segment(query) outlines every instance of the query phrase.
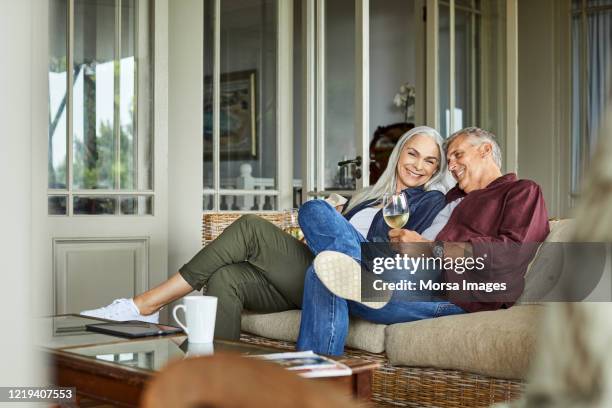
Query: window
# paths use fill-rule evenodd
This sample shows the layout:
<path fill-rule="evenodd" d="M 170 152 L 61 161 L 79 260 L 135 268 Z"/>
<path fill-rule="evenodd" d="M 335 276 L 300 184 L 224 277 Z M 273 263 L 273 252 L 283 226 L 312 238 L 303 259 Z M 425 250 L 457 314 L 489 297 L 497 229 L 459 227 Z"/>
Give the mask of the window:
<path fill-rule="evenodd" d="M 505 110 L 498 107 L 506 105 L 506 77 L 507 73 L 506 58 L 506 5 L 504 1 L 496 0 L 482 2 L 478 0 L 440 0 L 439 5 L 438 57 L 439 63 L 438 79 L 439 87 L 439 113 L 438 120 L 440 132 L 444 137 L 468 126 L 478 126 L 494 132 L 503 146 L 506 125 Z"/>
<path fill-rule="evenodd" d="M 610 80 L 608 76 L 607 68 L 612 60 L 612 0 L 572 0 L 572 122 L 571 145 L 571 195 L 575 197 L 580 193 L 581 181 L 588 166 L 588 162 L 594 151 L 602 122 L 609 103 L 607 99 L 606 90 L 610 88 Z"/>
<path fill-rule="evenodd" d="M 48 146 L 48 214 L 53 215 L 152 215 L 154 202 L 152 163 L 153 142 L 151 120 L 152 98 L 152 66 L 149 15 L 149 0 L 51 0 L 49 10 L 49 123 Z"/>
<path fill-rule="evenodd" d="M 277 112 L 279 108 L 277 79 L 278 49 L 278 14 L 279 2 L 275 0 L 206 0 L 204 4 L 204 74 L 203 185 L 203 211 L 216 210 L 262 211 L 279 209 L 279 137 Z"/>

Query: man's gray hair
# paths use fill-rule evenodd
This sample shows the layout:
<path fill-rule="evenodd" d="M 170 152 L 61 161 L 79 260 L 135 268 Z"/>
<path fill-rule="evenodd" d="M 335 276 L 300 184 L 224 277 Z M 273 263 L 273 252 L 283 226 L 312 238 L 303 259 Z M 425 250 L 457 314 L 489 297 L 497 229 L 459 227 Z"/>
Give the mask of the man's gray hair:
<path fill-rule="evenodd" d="M 458 137 L 465 134 L 466 135 L 471 136 L 472 145 L 479 146 L 484 143 L 490 143 L 492 147 L 492 157 L 496 165 L 501 169 L 502 167 L 502 159 L 500 147 L 496 140 L 496 136 L 492 133 L 483 129 L 476 127 L 467 127 L 456 132 L 444 141 L 444 150 L 447 151 L 450 144 Z"/>

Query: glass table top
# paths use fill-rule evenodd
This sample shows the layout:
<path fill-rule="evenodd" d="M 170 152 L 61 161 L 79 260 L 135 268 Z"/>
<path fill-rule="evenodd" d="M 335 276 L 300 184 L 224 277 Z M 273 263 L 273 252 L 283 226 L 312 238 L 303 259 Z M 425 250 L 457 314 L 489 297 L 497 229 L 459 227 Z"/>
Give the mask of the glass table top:
<path fill-rule="evenodd" d="M 65 315 L 44 318 L 40 319 L 46 335 L 37 343 L 42 347 L 59 350 L 63 352 L 142 370 L 157 371 L 173 360 L 202 355 L 209 355 L 219 351 L 226 352 L 232 352 L 249 355 L 264 354 L 280 351 L 269 348 L 252 345 L 245 343 L 217 340 L 212 344 L 190 344 L 185 335 L 175 335 L 159 337 L 150 337 L 135 339 L 130 339 L 89 332 L 84 325 L 99 322 L 101 320 L 74 315 Z"/>
<path fill-rule="evenodd" d="M 107 335 L 87 331 L 85 325 L 102 322 L 102 320 L 75 315 L 63 315 L 59 316 L 47 317 L 40 318 L 35 321 L 35 327 L 37 327 L 37 345 L 54 349 L 59 349 L 74 346 L 80 346 L 88 344 L 96 344 L 121 341 L 125 341 L 125 339 Z"/>

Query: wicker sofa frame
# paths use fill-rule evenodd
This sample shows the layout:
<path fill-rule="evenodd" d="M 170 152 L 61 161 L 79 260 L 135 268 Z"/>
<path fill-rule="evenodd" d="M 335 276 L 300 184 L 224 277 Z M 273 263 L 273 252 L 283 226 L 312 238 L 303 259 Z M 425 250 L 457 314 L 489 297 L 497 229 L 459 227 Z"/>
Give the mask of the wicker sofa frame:
<path fill-rule="evenodd" d="M 345 352 L 347 356 L 379 362 L 382 367 L 375 371 L 373 379 L 372 401 L 379 406 L 424 407 L 438 407 L 442 408 L 459 407 L 486 407 L 496 403 L 514 400 L 520 397 L 524 388 L 524 382 L 520 380 L 495 378 L 462 371 L 423 367 L 396 366 L 391 364 L 384 353 L 376 354 L 356 349 L 347 348 Z M 229 225 L 245 213 L 210 212 L 203 215 L 203 246 L 214 239 Z M 290 350 L 294 349 L 294 343 L 265 338 L 247 333 L 242 333 L 241 340 L 250 343 L 270 346 Z M 281 212 L 267 212 L 256 214 L 283 228 L 290 226 L 290 217 Z"/>

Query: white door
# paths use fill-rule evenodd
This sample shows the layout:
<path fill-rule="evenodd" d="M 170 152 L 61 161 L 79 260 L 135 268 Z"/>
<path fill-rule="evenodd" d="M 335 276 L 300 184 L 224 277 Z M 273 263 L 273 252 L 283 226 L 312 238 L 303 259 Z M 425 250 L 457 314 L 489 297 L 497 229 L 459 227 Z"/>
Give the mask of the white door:
<path fill-rule="evenodd" d="M 152 30 L 165 17 L 153 12 L 153 2 L 146 0 L 52 0 L 37 18 L 41 32 L 50 33 L 34 44 L 36 52 L 32 88 L 39 96 L 33 111 L 33 122 L 40 137 L 33 142 L 33 216 L 35 282 L 42 288 L 43 298 L 35 300 L 36 313 L 72 313 L 106 304 L 118 297 L 132 297 L 167 278 L 167 158 L 166 106 L 162 97 L 153 102 L 153 95 L 162 95 L 166 87 L 163 71 L 154 76 L 155 69 L 166 65 L 162 30 Z"/>

